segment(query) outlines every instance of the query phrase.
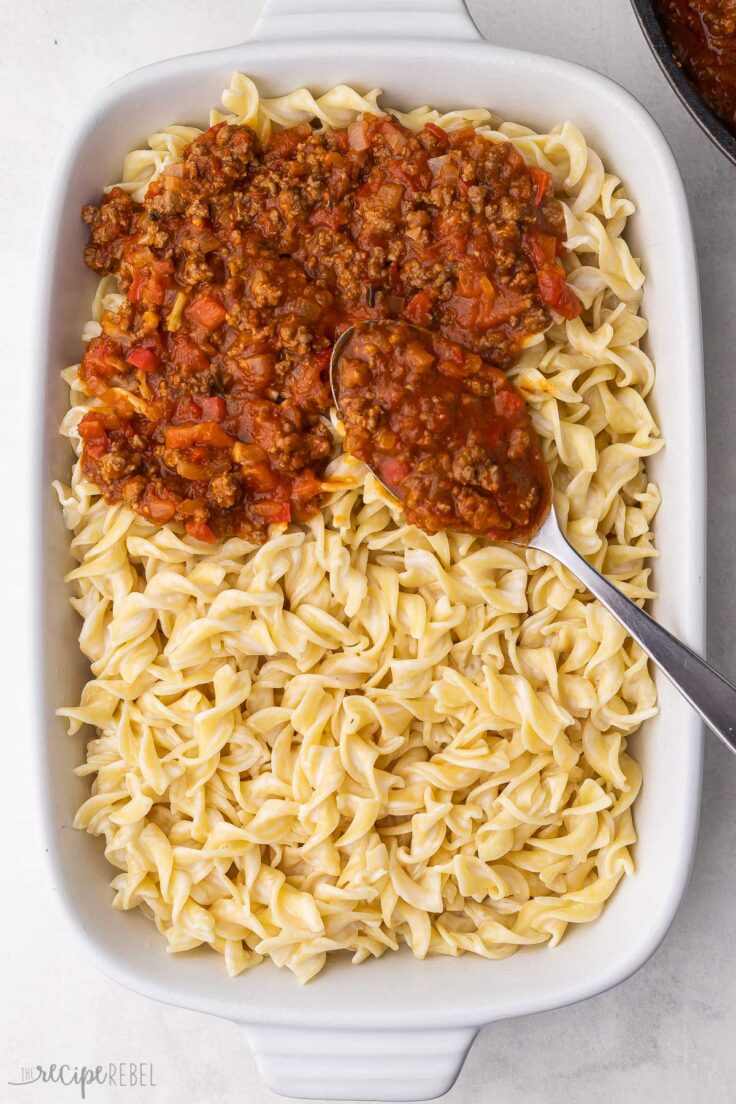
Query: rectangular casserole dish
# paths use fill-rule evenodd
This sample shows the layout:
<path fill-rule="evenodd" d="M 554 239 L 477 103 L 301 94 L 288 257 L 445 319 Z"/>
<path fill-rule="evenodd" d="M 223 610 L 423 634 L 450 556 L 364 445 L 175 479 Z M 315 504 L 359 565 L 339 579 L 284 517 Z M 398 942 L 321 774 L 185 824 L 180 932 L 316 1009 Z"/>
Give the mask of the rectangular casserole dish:
<path fill-rule="evenodd" d="M 644 788 L 635 808 L 637 874 L 623 882 L 597 922 L 569 933 L 558 948 L 524 951 L 504 961 L 435 958 L 420 963 L 404 952 L 356 968 L 341 956 L 313 983 L 301 989 L 290 975 L 268 964 L 232 981 L 214 954 L 168 955 L 147 918 L 111 909 L 108 866 L 99 842 L 71 827 L 75 810 L 87 795 L 87 783 L 71 773 L 83 757 L 81 742 L 69 738 L 54 709 L 75 698 L 86 676 L 86 663 L 77 646 L 79 624 L 62 577 L 70 565 L 68 538 L 50 481 L 68 476 L 69 447 L 57 432 L 68 398 L 59 370 L 78 359 L 95 280 L 82 261 L 85 233 L 78 211 L 118 175 L 123 155 L 170 122 L 203 124 L 235 69 L 250 74 L 268 96 L 305 84 L 317 92 L 340 82 L 385 89 L 385 102 L 404 108 L 427 102 L 444 109 L 478 104 L 541 130 L 571 117 L 627 188 L 638 208 L 628 239 L 648 275 L 643 311 L 650 321 L 649 347 L 658 369 L 654 408 L 669 446 L 651 462 L 651 475 L 661 485 L 663 504 L 657 518 L 656 617 L 698 651 L 704 644 L 704 434 L 702 352 L 696 261 L 684 189 L 671 152 L 653 120 L 627 92 L 595 72 L 560 60 L 494 47 L 481 39 L 458 0 L 373 0 L 361 11 L 349 0 L 302 0 L 269 0 L 251 41 L 230 48 L 168 61 L 133 73 L 98 95 L 71 140 L 53 179 L 42 249 L 38 303 L 37 394 L 38 432 L 36 551 L 40 584 L 36 614 L 39 664 L 38 763 L 53 884 L 83 944 L 106 975 L 149 997 L 243 1023 L 264 1077 L 274 1091 L 306 1098 L 404 1100 L 433 1098 L 450 1088 L 479 1027 L 500 1019 L 554 1008 L 600 993 L 630 975 L 653 953 L 670 925 L 686 884 L 696 838 L 702 749 L 701 722 L 663 678 L 657 678 L 661 712 L 632 743 L 644 773 Z"/>

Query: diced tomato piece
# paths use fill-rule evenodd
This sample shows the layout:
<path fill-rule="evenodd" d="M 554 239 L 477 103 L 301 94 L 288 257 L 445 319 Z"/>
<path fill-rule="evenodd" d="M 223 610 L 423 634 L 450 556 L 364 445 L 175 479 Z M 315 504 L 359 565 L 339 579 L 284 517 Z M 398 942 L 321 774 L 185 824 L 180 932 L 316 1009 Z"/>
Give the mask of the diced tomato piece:
<path fill-rule="evenodd" d="M 401 485 L 408 477 L 411 473 L 411 466 L 409 462 L 406 458 L 396 457 L 389 457 L 381 461 L 380 470 L 381 479 L 390 486 L 397 487 Z"/>
<path fill-rule="evenodd" d="M 128 291 L 128 298 L 131 302 L 136 303 L 140 301 L 143 285 L 145 281 L 145 277 L 142 271 L 139 269 L 136 271 L 130 287 Z"/>
<path fill-rule="evenodd" d="M 79 423 L 78 432 L 84 443 L 87 454 L 93 458 L 98 458 L 106 453 L 109 448 L 109 439 L 104 425 L 100 417 L 93 412 L 88 412 Z"/>
<path fill-rule="evenodd" d="M 291 519 L 291 507 L 289 502 L 272 502 L 264 501 L 254 505 L 253 510 L 271 524 L 288 523 Z"/>
<path fill-rule="evenodd" d="M 535 186 L 535 204 L 539 205 L 548 193 L 552 192 L 552 180 L 550 174 L 544 170 L 536 166 L 531 168 L 531 173 Z"/>
<path fill-rule="evenodd" d="M 495 398 L 495 406 L 497 413 L 504 417 L 510 417 L 524 407 L 525 401 L 521 395 L 510 387 L 497 391 Z"/>
<path fill-rule="evenodd" d="M 152 272 L 160 276 L 172 276 L 175 270 L 174 265 L 171 259 L 165 258 L 167 259 L 156 259 L 152 260 L 151 265 Z"/>
<path fill-rule="evenodd" d="M 87 441 L 106 436 L 106 429 L 99 415 L 92 411 L 88 411 L 81 420 L 78 425 L 78 431 L 83 440 Z"/>
<path fill-rule="evenodd" d="M 432 314 L 434 303 L 434 298 L 432 293 L 429 289 L 425 289 L 411 296 L 402 313 L 403 318 L 416 325 L 423 326 L 428 326 L 432 319 Z"/>
<path fill-rule="evenodd" d="M 189 396 L 180 398 L 177 402 L 174 414 L 174 421 L 178 423 L 184 423 L 197 422 L 202 420 L 202 408 L 199 402 Z"/>
<path fill-rule="evenodd" d="M 124 371 L 124 366 L 120 353 L 120 346 L 108 338 L 102 337 L 91 341 L 85 354 L 82 363 L 83 375 L 89 375 L 104 379 L 108 379 L 115 375 Z"/>
<path fill-rule="evenodd" d="M 567 319 L 574 319 L 581 313 L 582 304 L 566 281 L 564 269 L 558 264 L 543 267 L 538 273 L 538 280 L 541 298 L 563 317 Z"/>
<path fill-rule="evenodd" d="M 109 451 L 109 443 L 106 437 L 104 440 L 95 439 L 94 441 L 86 442 L 86 454 L 92 458 L 98 459 L 104 455 Z"/>
<path fill-rule="evenodd" d="M 235 441 L 231 436 L 223 431 L 219 425 L 213 422 L 203 422 L 197 425 L 189 425 L 169 426 L 166 430 L 165 438 L 167 447 L 173 449 L 186 449 L 194 445 L 207 445 L 214 448 L 231 448 Z"/>
<path fill-rule="evenodd" d="M 151 276 L 143 283 L 140 297 L 142 302 L 147 306 L 154 307 L 163 305 L 167 288 L 167 282 L 160 278 Z"/>
<path fill-rule="evenodd" d="M 149 347 L 143 346 L 137 346 L 131 350 L 126 359 L 126 361 L 136 369 L 145 372 L 151 372 L 156 370 L 159 365 L 159 358 L 157 353 Z"/>
<path fill-rule="evenodd" d="M 191 339 L 184 335 L 176 334 L 173 338 L 171 349 L 171 359 L 176 367 L 187 373 L 198 374 L 207 372 L 209 368 L 209 361 L 205 353 Z"/>
<path fill-rule="evenodd" d="M 291 485 L 291 498 L 306 501 L 315 497 L 321 493 L 322 485 L 320 481 L 311 470 L 305 470 L 296 475 L 292 480 Z"/>
<path fill-rule="evenodd" d="M 176 504 L 171 500 L 151 496 L 145 503 L 145 509 L 152 521 L 161 524 L 170 520 L 174 515 L 176 511 Z"/>
<path fill-rule="evenodd" d="M 312 132 L 309 124 L 300 124 L 300 125 L 288 128 L 274 135 L 269 139 L 268 146 L 269 153 L 281 155 L 287 157 L 299 147 Z"/>
<path fill-rule="evenodd" d="M 209 331 L 213 331 L 225 320 L 227 312 L 220 302 L 212 296 L 204 294 L 198 297 L 187 307 L 185 312 L 188 318 Z"/>
<path fill-rule="evenodd" d="M 539 233 L 528 233 L 523 240 L 523 248 L 530 258 L 536 269 L 541 269 L 544 265 L 554 264 L 555 260 L 557 239 L 551 235 L 547 235 Z"/>
<path fill-rule="evenodd" d="M 447 132 L 435 124 L 431 123 L 425 123 L 425 130 L 429 132 L 445 146 L 449 146 L 449 138 Z"/>
<path fill-rule="evenodd" d="M 185 529 L 187 534 L 198 540 L 208 543 L 215 543 L 216 539 L 215 535 L 209 525 L 205 522 L 194 518 L 189 518 L 185 523 Z"/>
<path fill-rule="evenodd" d="M 418 162 L 413 164 L 398 160 L 392 160 L 387 166 L 387 175 L 391 180 L 404 186 L 410 193 L 416 190 L 425 190 L 431 185 L 432 175 L 431 170 Z"/>
<path fill-rule="evenodd" d="M 224 420 L 227 411 L 226 404 L 223 398 L 219 396 L 208 396 L 200 399 L 199 402 L 202 418 L 207 421 L 220 422 Z"/>

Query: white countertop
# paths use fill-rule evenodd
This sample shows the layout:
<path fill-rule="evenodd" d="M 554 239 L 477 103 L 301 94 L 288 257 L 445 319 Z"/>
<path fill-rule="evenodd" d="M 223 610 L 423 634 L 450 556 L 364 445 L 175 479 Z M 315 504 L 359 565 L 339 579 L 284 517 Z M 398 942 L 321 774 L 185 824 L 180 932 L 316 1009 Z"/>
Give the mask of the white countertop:
<path fill-rule="evenodd" d="M 79 953 L 54 904 L 41 856 L 30 762 L 28 579 L 25 539 L 28 487 L 19 457 L 27 457 L 29 302 L 35 276 L 36 229 L 49 167 L 57 155 L 65 130 L 96 90 L 133 68 L 168 56 L 230 44 L 248 36 L 261 0 L 23 0 L 0 0 L 2 155 L 0 159 L 0 304 L 5 318 L 0 399 L 4 413 L 0 456 L 4 493 L 11 495 L 0 552 L 6 595 L 2 632 L 3 749 L 0 758 L 0 817 L 2 822 L 0 937 L 0 1101 L 52 1104 L 80 1100 L 78 1089 L 38 1085 L 10 1088 L 25 1064 L 153 1062 L 156 1089 L 88 1089 L 91 1104 L 140 1100 L 164 1104 L 273 1104 L 278 1099 L 261 1083 L 241 1031 L 231 1023 L 152 1003 L 105 980 Z M 662 1104 L 728 1104 L 735 1099 L 736 1057 L 736 765 L 713 739 L 707 741 L 701 831 L 692 882 L 670 933 L 651 961 L 616 990 L 574 1007 L 488 1027 L 479 1037 L 447 1104 L 587 1104 L 598 1099 Z M 709 457 L 709 658 L 728 675 L 736 676 L 736 370 L 736 169 L 712 146 L 671 93 L 637 27 L 628 0 L 468 0 L 480 28 L 493 42 L 561 56 L 597 68 L 631 90 L 658 120 L 675 151 L 688 191 L 698 244 L 704 316 Z"/>

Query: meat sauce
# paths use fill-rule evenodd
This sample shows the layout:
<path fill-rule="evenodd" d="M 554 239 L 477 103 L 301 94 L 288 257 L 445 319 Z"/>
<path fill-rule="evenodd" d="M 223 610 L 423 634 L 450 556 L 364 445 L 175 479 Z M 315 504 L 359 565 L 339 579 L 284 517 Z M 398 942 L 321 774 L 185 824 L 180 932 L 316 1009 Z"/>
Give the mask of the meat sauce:
<path fill-rule="evenodd" d="M 82 214 L 92 233 L 84 258 L 98 274 L 116 274 L 125 297 L 120 308 L 102 315 L 102 335 L 90 341 L 79 372 L 85 387 L 100 403 L 80 421 L 83 470 L 110 502 L 123 501 L 155 523 L 180 522 L 189 534 L 207 542 L 235 534 L 261 542 L 270 523 L 305 518 L 316 510 L 324 468 L 334 448 L 325 417 L 330 405 L 328 370 L 332 343 L 347 326 L 365 319 L 400 319 L 428 327 L 488 362 L 482 372 L 496 374 L 514 363 L 527 336 L 546 329 L 554 312 L 571 319 L 581 309 L 560 265 L 565 224 L 547 172 L 528 166 L 509 142 L 490 142 L 469 128 L 449 134 L 430 124 L 416 136 L 389 117 L 368 117 L 341 131 L 313 131 L 308 125 L 281 131 L 262 145 L 249 127 L 218 123 L 193 141 L 183 160 L 150 185 L 141 204 L 116 187 Z"/>
<path fill-rule="evenodd" d="M 736 0 L 657 0 L 657 6 L 677 59 L 685 68 L 694 86 L 708 105 L 736 135 Z"/>
<path fill-rule="evenodd" d="M 539 527 L 549 506 L 549 474 L 523 398 L 502 371 L 450 339 L 401 323 L 377 322 L 359 325 L 348 337 L 338 362 L 336 381 L 340 413 L 346 429 L 345 449 L 365 462 L 405 505 L 407 519 L 430 533 L 450 528 L 502 540 L 527 541 Z"/>

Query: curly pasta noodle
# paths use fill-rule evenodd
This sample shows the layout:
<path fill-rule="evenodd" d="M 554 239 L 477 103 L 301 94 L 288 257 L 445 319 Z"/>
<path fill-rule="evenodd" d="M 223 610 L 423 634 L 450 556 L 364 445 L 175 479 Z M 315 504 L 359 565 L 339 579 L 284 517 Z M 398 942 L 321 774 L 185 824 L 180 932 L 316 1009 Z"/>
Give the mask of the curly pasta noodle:
<path fill-rule="evenodd" d="M 268 957 L 306 982 L 323 967 L 328 951 L 349 950 L 355 963 L 407 943 L 415 955 L 472 953 L 503 958 L 522 945 L 559 942 L 568 924 L 594 920 L 623 875 L 632 871 L 632 805 L 641 784 L 639 766 L 626 752 L 628 736 L 657 711 L 655 689 L 642 651 L 562 566 L 542 554 L 447 532 L 431 537 L 405 523 L 400 509 L 360 463 L 343 453 L 328 468 L 330 497 L 310 523 L 275 527 L 262 548 L 233 538 L 213 549 L 103 501 L 75 464 L 70 486 L 57 485 L 78 566 L 70 574 L 91 674 L 78 705 L 61 710 L 74 734 L 84 724 L 97 729 L 79 773 L 93 777 L 92 794 L 78 812 L 75 825 L 105 839 L 117 909 L 143 908 L 176 953 L 206 944 L 222 954 L 233 976 Z M 638 344 L 648 328 L 638 311 L 644 277 L 621 235 L 633 205 L 572 122 L 544 134 L 493 119 L 484 109 L 440 114 L 424 106 L 399 118 L 414 131 L 430 120 L 448 129 L 473 123 L 492 141 L 506 140 L 552 175 L 567 219 L 569 281 L 585 304 L 582 318 L 555 324 L 531 343 L 512 373 L 528 401 L 554 478 L 557 510 L 573 544 L 635 601 L 650 598 L 651 523 L 660 499 L 644 464 L 663 444 L 645 400 L 653 384 L 653 366 Z M 228 120 L 245 122 L 261 133 L 316 117 L 328 127 L 344 127 L 362 113 L 381 113 L 376 89 L 365 96 L 341 85 L 316 99 L 306 90 L 264 100 L 248 77 L 236 75 L 223 98 Z M 123 184 L 136 198 L 200 131 L 172 126 L 125 159 Z M 64 373 L 73 397 L 62 431 L 79 447 L 74 428 L 89 404 L 73 367 Z M 118 293 L 108 277 L 97 292 L 95 317 Z"/>

